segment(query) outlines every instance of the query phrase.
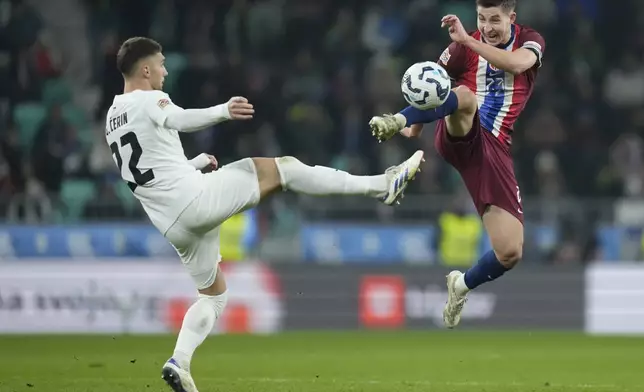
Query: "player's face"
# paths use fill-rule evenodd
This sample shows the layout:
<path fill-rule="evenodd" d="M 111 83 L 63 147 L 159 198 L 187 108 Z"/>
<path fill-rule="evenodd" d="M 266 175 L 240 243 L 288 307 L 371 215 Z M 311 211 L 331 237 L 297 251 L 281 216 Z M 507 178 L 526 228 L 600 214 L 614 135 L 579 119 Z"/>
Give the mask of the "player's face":
<path fill-rule="evenodd" d="M 165 76 L 169 75 L 168 74 L 164 62 L 165 62 L 165 58 L 162 53 L 157 53 L 156 55 L 150 56 L 146 62 L 145 68 L 144 70 L 148 79 L 149 79 L 151 87 L 155 90 L 162 90 Z"/>
<path fill-rule="evenodd" d="M 478 18 L 478 28 L 487 43 L 495 46 L 508 42 L 511 36 L 511 25 L 516 21 L 516 14 L 514 11 L 508 12 L 499 7 L 490 7 L 486 8 L 478 6 L 477 8 Z"/>

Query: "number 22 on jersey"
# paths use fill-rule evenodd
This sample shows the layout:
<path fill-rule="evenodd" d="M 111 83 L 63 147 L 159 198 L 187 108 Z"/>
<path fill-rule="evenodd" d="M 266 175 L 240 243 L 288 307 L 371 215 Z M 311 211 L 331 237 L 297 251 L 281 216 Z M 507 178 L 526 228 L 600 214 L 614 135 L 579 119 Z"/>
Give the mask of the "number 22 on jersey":
<path fill-rule="evenodd" d="M 143 152 L 135 132 L 129 132 L 120 137 L 120 148 L 117 141 L 110 144 L 111 153 L 115 155 L 118 167 L 122 174 L 123 159 L 120 151 L 128 145 L 131 147 L 131 154 L 128 163 L 128 168 L 135 182 L 126 181 L 128 186 L 133 193 L 138 185 L 142 186 L 155 178 L 154 171 L 150 169 L 143 172 L 137 168 L 140 159 Z"/>

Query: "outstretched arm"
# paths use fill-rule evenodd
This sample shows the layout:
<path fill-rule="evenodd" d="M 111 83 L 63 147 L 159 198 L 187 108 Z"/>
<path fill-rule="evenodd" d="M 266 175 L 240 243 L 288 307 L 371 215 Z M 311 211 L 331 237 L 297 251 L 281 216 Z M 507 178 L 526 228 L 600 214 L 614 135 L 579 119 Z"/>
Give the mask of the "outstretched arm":
<path fill-rule="evenodd" d="M 253 105 L 248 103 L 247 99 L 242 97 L 234 97 L 227 103 L 204 109 L 183 109 L 176 106 L 172 110 L 167 113 L 164 124 L 168 128 L 177 130 L 181 132 L 192 132 L 200 130 L 227 120 L 243 120 L 252 119 L 254 111 Z"/>
<path fill-rule="evenodd" d="M 201 109 L 184 109 L 177 107 L 167 114 L 164 124 L 165 127 L 182 132 L 194 132 L 230 119 L 227 104 L 221 104 L 213 107 Z"/>

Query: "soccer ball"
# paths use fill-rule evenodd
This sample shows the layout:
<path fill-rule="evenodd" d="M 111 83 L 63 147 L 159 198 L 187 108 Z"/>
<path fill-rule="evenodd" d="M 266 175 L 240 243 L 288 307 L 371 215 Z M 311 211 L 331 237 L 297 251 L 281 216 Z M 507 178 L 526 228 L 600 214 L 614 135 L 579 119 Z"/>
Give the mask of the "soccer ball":
<path fill-rule="evenodd" d="M 427 61 L 414 64 L 407 69 L 402 79 L 401 86 L 402 92 L 405 99 L 411 106 L 423 110 L 433 109 L 443 104 L 446 100 L 449 94 L 451 87 L 451 81 L 448 74 L 443 67 L 434 62 Z"/>

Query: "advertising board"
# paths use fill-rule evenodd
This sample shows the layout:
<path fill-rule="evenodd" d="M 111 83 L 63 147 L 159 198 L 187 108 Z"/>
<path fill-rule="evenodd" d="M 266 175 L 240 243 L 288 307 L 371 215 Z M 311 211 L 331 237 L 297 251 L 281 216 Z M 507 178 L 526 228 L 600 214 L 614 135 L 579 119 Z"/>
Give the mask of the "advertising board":
<path fill-rule="evenodd" d="M 155 262 L 119 261 L 109 262 L 53 262 L 28 261 L 0 263 L 0 333 L 164 333 L 178 330 L 186 310 L 196 298 L 197 293 L 190 278 L 179 262 Z M 284 312 L 282 295 L 279 279 L 268 266 L 256 262 L 224 265 L 229 293 L 228 307 L 214 332 L 241 332 L 270 333 L 281 329 Z"/>
<path fill-rule="evenodd" d="M 586 270 L 586 306 L 585 319 L 586 331 L 591 334 L 644 334 L 644 288 L 642 284 L 644 277 L 644 265 L 640 263 L 607 263 L 591 265 Z"/>
<path fill-rule="evenodd" d="M 286 292 L 286 313 L 285 326 L 291 329 L 410 328 L 415 329 L 442 328 L 442 312 L 447 296 L 444 277 L 450 270 L 441 267 L 393 265 L 387 266 L 348 265 L 336 266 L 314 265 L 285 265 L 275 267 Z M 481 287 L 469 295 L 461 324 L 462 328 L 518 329 L 550 329 L 583 330 L 584 316 L 584 275 L 582 269 L 569 269 L 525 266 L 510 272 L 501 279 Z"/>
<path fill-rule="evenodd" d="M 214 333 L 272 333 L 284 330 L 419 329 L 442 329 L 442 311 L 447 296 L 444 281 L 447 270 L 441 267 L 396 265 L 382 266 L 287 264 L 269 264 L 250 262 L 222 264 L 228 287 L 229 303 Z M 196 292 L 189 276 L 177 260 L 117 261 L 48 261 L 24 261 L 0 263 L 0 333 L 166 333 L 179 329 L 186 310 L 196 297 Z M 495 282 L 483 286 L 471 293 L 463 315 L 461 328 L 492 329 L 559 329 L 582 330 L 584 326 L 584 275 L 582 269 L 536 268 L 519 268 Z M 623 317 L 636 317 L 624 312 Z"/>

